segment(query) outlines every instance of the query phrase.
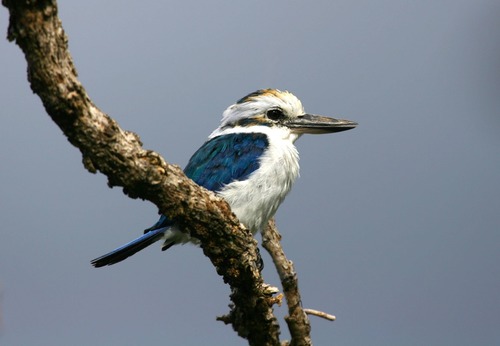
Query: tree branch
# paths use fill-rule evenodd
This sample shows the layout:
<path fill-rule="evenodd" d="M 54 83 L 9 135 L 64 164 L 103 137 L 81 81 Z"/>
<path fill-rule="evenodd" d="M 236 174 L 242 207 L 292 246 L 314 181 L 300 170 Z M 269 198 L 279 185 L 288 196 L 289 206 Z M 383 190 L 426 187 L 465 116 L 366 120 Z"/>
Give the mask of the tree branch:
<path fill-rule="evenodd" d="M 8 39 L 15 42 L 23 50 L 28 66 L 28 78 L 33 92 L 39 96 L 48 114 L 59 127 L 71 143 L 82 152 L 84 166 L 91 172 L 100 172 L 108 176 L 108 186 L 122 186 L 125 194 L 132 198 L 139 198 L 151 201 L 159 208 L 160 212 L 175 220 L 182 230 L 199 239 L 205 255 L 209 257 L 218 273 L 231 288 L 232 309 L 227 318 L 239 335 L 248 339 L 250 345 L 279 345 L 279 327 L 272 309 L 274 298 L 269 295 L 268 286 L 264 284 L 259 268 L 260 258 L 254 238 L 239 222 L 231 211 L 227 203 L 213 193 L 202 188 L 186 177 L 178 166 L 170 165 L 157 153 L 143 149 L 138 135 L 121 129 L 117 123 L 93 104 L 77 77 L 77 73 L 67 47 L 68 41 L 57 14 L 56 0 L 2 0 L 3 5 L 9 9 L 10 17 Z"/>
<path fill-rule="evenodd" d="M 287 259 L 280 243 L 281 237 L 277 229 L 274 219 L 271 219 L 262 236 L 262 244 L 271 256 L 279 275 L 282 284 L 285 297 L 287 302 L 289 315 L 285 317 L 289 329 L 291 334 L 291 338 L 290 345 L 295 346 L 308 346 L 312 345 L 312 341 L 310 337 L 310 333 L 311 329 L 309 320 L 307 315 L 302 307 L 297 275 L 294 269 L 292 261 Z"/>

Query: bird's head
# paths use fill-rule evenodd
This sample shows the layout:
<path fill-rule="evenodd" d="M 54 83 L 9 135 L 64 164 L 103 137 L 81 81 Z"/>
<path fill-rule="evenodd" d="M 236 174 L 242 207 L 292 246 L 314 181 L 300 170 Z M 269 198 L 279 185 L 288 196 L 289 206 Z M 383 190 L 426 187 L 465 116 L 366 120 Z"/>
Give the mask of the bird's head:
<path fill-rule="evenodd" d="M 229 131 L 233 132 L 238 130 L 249 129 L 256 127 L 267 127 L 283 131 L 293 141 L 305 133 L 315 134 L 332 133 L 348 130 L 356 127 L 357 123 L 348 120 L 336 119 L 319 115 L 307 114 L 304 109 L 300 100 L 290 92 L 273 89 L 262 89 L 249 94 L 227 108 L 224 112 L 221 124 L 210 136 L 212 138 Z"/>

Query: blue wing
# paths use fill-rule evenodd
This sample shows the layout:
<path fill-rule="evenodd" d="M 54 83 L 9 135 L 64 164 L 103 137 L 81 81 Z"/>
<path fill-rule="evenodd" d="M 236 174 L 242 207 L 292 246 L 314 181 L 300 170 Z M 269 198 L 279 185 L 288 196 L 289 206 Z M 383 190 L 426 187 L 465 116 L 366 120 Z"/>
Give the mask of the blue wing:
<path fill-rule="evenodd" d="M 193 180 L 199 185 L 213 191 L 218 191 L 225 185 L 237 180 L 244 180 L 253 172 L 260 167 L 260 157 L 269 144 L 267 135 L 260 133 L 234 133 L 216 137 L 206 142 L 194 153 L 184 171 L 187 176 Z"/>
<path fill-rule="evenodd" d="M 267 135 L 260 133 L 234 133 L 216 137 L 206 142 L 194 153 L 184 171 L 186 175 L 198 184 L 212 191 L 217 191 L 233 181 L 244 180 L 260 166 L 260 158 L 269 144 Z M 96 267 L 110 265 L 119 262 L 161 239 L 173 222 L 163 214 L 156 224 L 144 231 L 144 235 L 121 247 L 105 255 L 95 259 L 91 263 Z M 163 251 L 174 243 L 166 241 L 163 247 Z"/>

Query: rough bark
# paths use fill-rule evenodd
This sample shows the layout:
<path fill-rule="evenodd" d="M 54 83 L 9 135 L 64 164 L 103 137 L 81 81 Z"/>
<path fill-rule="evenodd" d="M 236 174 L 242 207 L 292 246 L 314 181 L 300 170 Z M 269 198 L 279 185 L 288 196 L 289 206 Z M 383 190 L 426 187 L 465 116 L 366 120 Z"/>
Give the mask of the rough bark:
<path fill-rule="evenodd" d="M 185 176 L 179 167 L 168 164 L 158 153 L 143 149 L 138 135 L 121 129 L 117 123 L 93 104 L 80 82 L 67 47 L 68 41 L 57 14 L 56 0 L 2 0 L 3 5 L 9 9 L 10 17 L 8 39 L 15 42 L 23 50 L 28 66 L 28 78 L 32 91 L 40 97 L 47 113 L 60 128 L 69 141 L 81 151 L 85 167 L 91 172 L 100 172 L 107 176 L 109 186 L 122 186 L 125 194 L 132 198 L 139 198 L 151 201 L 166 215 L 177 222 L 181 228 L 200 240 L 205 255 L 210 258 L 218 273 L 231 288 L 232 310 L 223 320 L 232 324 L 239 335 L 248 339 L 250 345 L 279 345 L 279 326 L 271 308 L 275 300 L 264 283 L 259 270 L 260 258 L 255 240 L 230 211 L 228 204 L 211 192 L 200 187 Z"/>

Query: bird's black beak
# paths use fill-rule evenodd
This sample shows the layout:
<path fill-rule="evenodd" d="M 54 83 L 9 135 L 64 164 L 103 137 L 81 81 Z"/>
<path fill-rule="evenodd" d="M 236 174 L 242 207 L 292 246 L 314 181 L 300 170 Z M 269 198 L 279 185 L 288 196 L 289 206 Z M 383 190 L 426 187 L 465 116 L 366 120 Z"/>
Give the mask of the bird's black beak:
<path fill-rule="evenodd" d="M 332 133 L 344 131 L 355 128 L 358 124 L 352 121 L 332 118 L 318 115 L 307 114 L 303 114 L 295 118 L 290 119 L 286 122 L 286 126 L 290 128 L 294 133 L 301 134 L 307 133 L 312 134 L 317 134 Z"/>

